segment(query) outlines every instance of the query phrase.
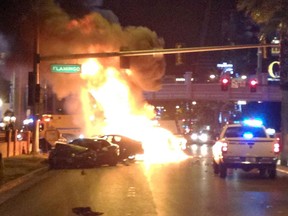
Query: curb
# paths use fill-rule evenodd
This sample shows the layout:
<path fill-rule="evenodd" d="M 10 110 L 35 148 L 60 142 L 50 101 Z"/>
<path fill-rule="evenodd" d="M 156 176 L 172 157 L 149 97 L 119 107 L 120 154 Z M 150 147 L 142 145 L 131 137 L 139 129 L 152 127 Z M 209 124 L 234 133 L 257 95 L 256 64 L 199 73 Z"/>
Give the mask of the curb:
<path fill-rule="evenodd" d="M 16 179 L 10 181 L 1 186 L 0 187 L 0 194 L 3 193 L 4 193 L 10 190 L 27 181 L 32 178 L 36 175 L 42 174 L 48 171 L 49 170 L 49 166 L 45 166 L 45 167 L 40 168 L 31 172 Z"/>

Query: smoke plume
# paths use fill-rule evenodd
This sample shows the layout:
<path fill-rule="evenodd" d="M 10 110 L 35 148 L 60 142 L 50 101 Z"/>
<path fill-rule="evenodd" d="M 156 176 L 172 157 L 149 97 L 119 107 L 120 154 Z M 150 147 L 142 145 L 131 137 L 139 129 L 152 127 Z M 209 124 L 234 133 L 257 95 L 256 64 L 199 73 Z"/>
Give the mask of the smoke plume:
<path fill-rule="evenodd" d="M 119 52 L 123 46 L 129 50 L 145 50 L 149 49 L 162 48 L 164 45 L 163 39 L 159 38 L 156 33 L 145 27 L 123 27 L 118 23 L 111 22 L 104 18 L 101 13 L 93 12 L 79 19 L 70 19 L 68 15 L 57 6 L 51 2 L 41 5 L 39 17 L 41 17 L 40 34 L 40 56 L 78 54 L 85 53 Z M 98 88 L 105 84 L 109 78 L 108 72 L 110 68 L 114 68 L 119 79 L 123 83 L 129 86 L 130 90 L 128 94 L 131 94 L 135 108 L 131 112 L 141 112 L 146 109 L 146 102 L 142 95 L 143 91 L 158 91 L 161 87 L 161 80 L 165 71 L 165 64 L 163 56 L 149 56 L 130 57 L 130 70 L 126 71 L 119 67 L 119 57 L 98 58 L 97 60 L 101 66 L 100 72 L 97 76 L 93 77 L 93 81 L 84 78 L 79 74 L 69 74 L 51 73 L 49 65 L 53 63 L 62 64 L 83 64 L 87 59 L 59 60 L 51 62 L 41 62 L 40 67 L 40 75 L 41 83 L 48 83 L 52 88 L 59 100 L 65 98 L 67 101 L 66 109 L 72 113 L 80 113 L 89 112 L 83 108 L 83 88 L 87 88 L 92 82 L 94 88 Z M 107 115 L 103 110 L 103 104 L 98 105 L 97 115 L 103 122 Z M 96 102 L 90 96 L 86 96 L 87 100 L 90 100 L 91 105 Z M 112 89 L 109 97 L 114 98 Z M 86 94 L 94 96 L 91 92 L 87 91 Z"/>

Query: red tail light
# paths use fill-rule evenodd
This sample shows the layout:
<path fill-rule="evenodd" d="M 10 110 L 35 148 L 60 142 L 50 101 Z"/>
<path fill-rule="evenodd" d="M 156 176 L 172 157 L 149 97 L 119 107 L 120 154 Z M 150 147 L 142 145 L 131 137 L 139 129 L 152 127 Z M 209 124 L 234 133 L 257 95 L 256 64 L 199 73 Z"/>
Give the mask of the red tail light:
<path fill-rule="evenodd" d="M 273 148 L 274 153 L 279 153 L 280 151 L 280 144 L 278 143 L 274 143 Z"/>
<path fill-rule="evenodd" d="M 221 151 L 224 153 L 228 151 L 228 144 L 226 142 L 222 142 Z"/>

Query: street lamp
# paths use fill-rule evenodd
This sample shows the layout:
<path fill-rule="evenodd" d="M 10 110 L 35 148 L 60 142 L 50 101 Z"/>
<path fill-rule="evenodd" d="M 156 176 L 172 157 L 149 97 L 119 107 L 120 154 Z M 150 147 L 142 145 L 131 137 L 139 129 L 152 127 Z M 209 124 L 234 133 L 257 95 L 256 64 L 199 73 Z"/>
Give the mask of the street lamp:
<path fill-rule="evenodd" d="M 16 117 L 14 116 L 5 116 L 3 119 L 3 120 L 5 124 L 5 129 L 7 130 L 12 129 L 13 131 L 16 120 Z"/>

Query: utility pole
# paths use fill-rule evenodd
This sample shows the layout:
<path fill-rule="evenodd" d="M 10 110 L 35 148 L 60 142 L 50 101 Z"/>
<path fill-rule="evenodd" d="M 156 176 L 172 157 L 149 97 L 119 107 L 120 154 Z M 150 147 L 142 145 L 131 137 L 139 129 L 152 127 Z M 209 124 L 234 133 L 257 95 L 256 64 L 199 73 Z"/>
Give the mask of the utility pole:
<path fill-rule="evenodd" d="M 282 90 L 282 94 L 281 113 L 281 137 L 282 145 L 281 164 L 287 166 L 288 166 L 288 29 L 286 25 L 282 22 L 281 30 L 280 47 L 280 86 Z"/>
<path fill-rule="evenodd" d="M 38 154 L 39 150 L 39 120 L 38 122 L 39 116 L 39 93 L 40 89 L 39 68 L 40 61 L 39 46 L 39 9 L 37 4 L 36 2 L 38 1 L 34 1 L 34 11 L 35 15 L 34 28 L 34 42 L 33 47 L 34 45 L 33 56 L 33 71 L 35 79 L 34 84 L 33 82 L 34 88 L 34 93 L 33 102 L 32 106 L 33 106 L 32 111 L 34 122 L 33 131 L 32 154 Z"/>

